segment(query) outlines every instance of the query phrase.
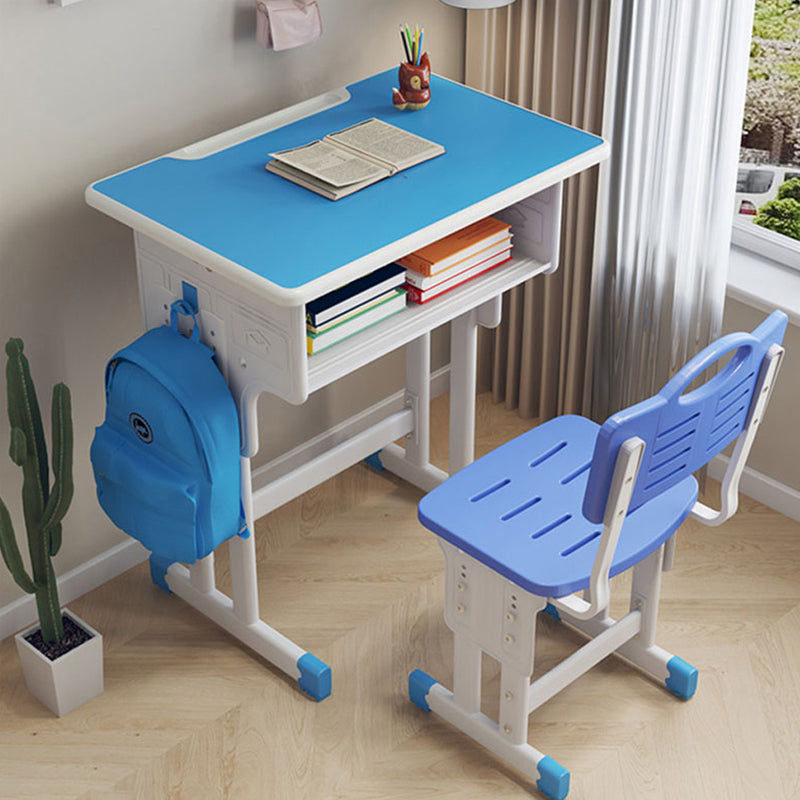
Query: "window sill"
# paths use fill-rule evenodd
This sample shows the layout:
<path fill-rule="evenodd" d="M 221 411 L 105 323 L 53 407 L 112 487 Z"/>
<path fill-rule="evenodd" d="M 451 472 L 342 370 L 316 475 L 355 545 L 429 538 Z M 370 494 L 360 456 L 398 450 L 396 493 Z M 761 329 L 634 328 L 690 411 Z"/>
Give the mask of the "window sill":
<path fill-rule="evenodd" d="M 727 296 L 765 312 L 780 309 L 788 315 L 790 323 L 800 327 L 800 271 L 785 266 L 750 250 L 732 245 L 730 253 L 729 271 L 727 281 Z"/>

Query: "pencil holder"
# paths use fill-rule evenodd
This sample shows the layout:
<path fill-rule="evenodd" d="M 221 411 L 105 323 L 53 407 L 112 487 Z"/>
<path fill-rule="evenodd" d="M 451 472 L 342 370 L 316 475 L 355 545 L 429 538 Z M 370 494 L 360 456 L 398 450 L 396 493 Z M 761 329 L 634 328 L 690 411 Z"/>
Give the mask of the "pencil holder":
<path fill-rule="evenodd" d="M 424 108 L 431 100 L 430 83 L 430 61 L 426 51 L 420 59 L 420 63 L 417 65 L 404 62 L 400 64 L 398 76 L 401 89 L 393 88 L 393 105 L 400 110 L 418 110 Z"/>

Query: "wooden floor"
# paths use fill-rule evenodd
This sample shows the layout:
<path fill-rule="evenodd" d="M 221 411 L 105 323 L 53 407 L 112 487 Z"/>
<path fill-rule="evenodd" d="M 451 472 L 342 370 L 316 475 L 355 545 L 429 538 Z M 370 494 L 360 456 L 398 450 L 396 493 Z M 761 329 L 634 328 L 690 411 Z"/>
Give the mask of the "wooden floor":
<path fill-rule="evenodd" d="M 261 521 L 257 525 L 262 617 L 333 667 L 334 694 L 319 705 L 305 697 L 294 684 L 179 600 L 153 587 L 143 564 L 70 605 L 105 635 L 106 692 L 59 721 L 26 693 L 11 639 L 0 643 L 0 798 L 136 798 L 328 800 L 524 798 L 537 794 L 531 783 L 450 727 L 408 703 L 407 673 L 417 666 L 451 686 L 451 636 L 442 619 L 442 560 L 435 540 L 414 519 L 420 492 L 390 475 L 358 465 Z M 529 741 L 572 771 L 571 800 L 775 800 L 800 798 L 800 526 L 744 497 L 739 514 L 720 529 L 706 529 L 689 522 L 679 535 L 675 569 L 665 575 L 659 643 L 700 668 L 698 695 L 684 703 L 613 656 L 542 707 L 531 719 Z M 484 396 L 479 398 L 478 453 L 482 453 L 530 426 Z M 542 614 L 536 670 L 549 667 L 573 650 L 580 639 Z M 496 664 L 485 661 L 486 712 L 494 714 L 499 681 Z M 437 400 L 433 413 L 439 430 L 446 431 L 446 398 Z M 227 564 L 218 558 L 218 585 L 227 590 Z M 614 607 L 624 609 L 625 578 L 621 576 Z M 445 466 L 442 440 L 435 443 L 434 458 Z"/>

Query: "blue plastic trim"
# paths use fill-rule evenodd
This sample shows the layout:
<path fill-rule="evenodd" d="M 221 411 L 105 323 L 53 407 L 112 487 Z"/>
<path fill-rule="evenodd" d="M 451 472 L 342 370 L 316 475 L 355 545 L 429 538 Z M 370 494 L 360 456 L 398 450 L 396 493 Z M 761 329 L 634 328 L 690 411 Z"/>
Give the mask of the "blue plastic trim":
<path fill-rule="evenodd" d="M 427 695 L 431 687 L 437 683 L 437 681 L 420 669 L 416 669 L 409 674 L 409 696 L 411 701 L 422 710 L 426 712 L 430 712 L 430 707 L 427 701 Z"/>
<path fill-rule="evenodd" d="M 385 468 L 382 464 L 380 457 L 380 450 L 364 458 L 366 464 L 380 471 L 385 471 Z"/>
<path fill-rule="evenodd" d="M 151 579 L 154 583 L 168 593 L 172 593 L 166 581 L 166 573 L 172 563 L 176 563 L 172 559 L 160 557 L 155 554 L 151 554 L 149 558 L 149 562 Z"/>
<path fill-rule="evenodd" d="M 551 616 L 557 621 L 562 621 L 558 610 L 554 604 L 548 602 L 544 608 L 544 612 Z"/>
<path fill-rule="evenodd" d="M 195 314 L 199 314 L 199 304 L 197 288 L 184 280 L 182 283 L 182 290 L 183 300 L 191 307 Z"/>
<path fill-rule="evenodd" d="M 297 666 L 301 674 L 298 681 L 300 688 L 318 702 L 329 696 L 332 690 L 332 675 L 330 667 L 310 653 L 306 653 L 297 660 Z"/>
<path fill-rule="evenodd" d="M 667 664 L 669 675 L 665 682 L 667 688 L 678 696 L 684 699 L 688 699 L 692 697 L 696 691 L 698 679 L 698 669 L 677 656 L 673 656 Z"/>
<path fill-rule="evenodd" d="M 564 800 L 567 796 L 569 791 L 570 777 L 570 772 L 549 756 L 544 756 L 539 762 L 537 766 L 539 773 L 541 777 L 537 781 L 537 789 L 553 800 Z"/>

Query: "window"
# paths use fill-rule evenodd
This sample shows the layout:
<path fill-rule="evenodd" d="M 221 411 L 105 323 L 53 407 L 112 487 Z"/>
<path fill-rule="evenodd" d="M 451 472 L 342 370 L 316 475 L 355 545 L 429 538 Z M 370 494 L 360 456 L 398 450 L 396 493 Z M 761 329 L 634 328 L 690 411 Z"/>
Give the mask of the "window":
<path fill-rule="evenodd" d="M 747 92 L 734 213 L 733 243 L 800 269 L 800 0 L 756 0 Z"/>
<path fill-rule="evenodd" d="M 737 182 L 737 193 L 760 194 L 769 192 L 774 182 L 775 174 L 773 170 L 739 168 Z"/>

